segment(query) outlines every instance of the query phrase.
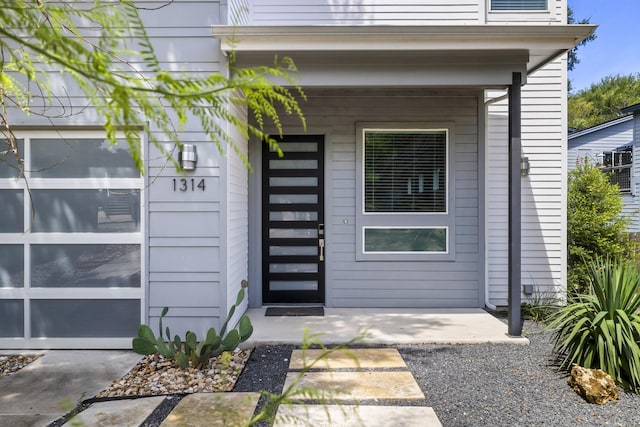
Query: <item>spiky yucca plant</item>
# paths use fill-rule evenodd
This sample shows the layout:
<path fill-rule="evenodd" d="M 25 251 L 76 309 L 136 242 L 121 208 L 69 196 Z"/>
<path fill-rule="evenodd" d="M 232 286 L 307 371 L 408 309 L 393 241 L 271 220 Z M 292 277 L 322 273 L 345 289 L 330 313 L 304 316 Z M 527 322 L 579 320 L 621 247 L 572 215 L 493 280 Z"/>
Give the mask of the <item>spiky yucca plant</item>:
<path fill-rule="evenodd" d="M 587 368 L 599 368 L 606 372 L 620 385 L 634 392 L 640 392 L 640 271 L 636 265 L 598 258 L 588 264 L 592 293 L 579 295 L 573 299 L 553 316 L 548 328 L 555 331 L 554 353 L 557 355 L 562 369 L 570 369 L 574 363 Z"/>

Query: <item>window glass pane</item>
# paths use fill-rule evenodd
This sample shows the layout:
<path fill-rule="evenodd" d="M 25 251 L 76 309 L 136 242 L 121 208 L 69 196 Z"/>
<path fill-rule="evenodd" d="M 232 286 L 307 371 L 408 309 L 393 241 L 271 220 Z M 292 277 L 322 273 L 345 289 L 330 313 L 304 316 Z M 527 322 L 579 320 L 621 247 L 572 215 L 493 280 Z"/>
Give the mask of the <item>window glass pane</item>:
<path fill-rule="evenodd" d="M 24 250 L 23 245 L 0 245 L 0 287 L 24 287 Z"/>
<path fill-rule="evenodd" d="M 131 178 L 140 176 L 131 157 L 126 142 L 120 140 L 116 146 L 104 139 L 75 139 L 31 139 L 31 176 L 39 178 Z"/>
<path fill-rule="evenodd" d="M 100 190 L 32 190 L 34 214 L 32 232 L 136 232 L 140 230 L 140 195 L 139 190 L 116 189 L 104 189 Z"/>
<path fill-rule="evenodd" d="M 269 285 L 269 289 L 273 291 L 286 291 L 305 290 L 314 291 L 318 289 L 318 281 L 270 281 Z"/>
<path fill-rule="evenodd" d="M 429 131 L 377 131 L 365 131 L 364 163 L 365 185 L 365 212 L 446 212 L 447 183 L 446 179 L 447 151 L 447 134 L 445 130 Z"/>
<path fill-rule="evenodd" d="M 9 144 L 8 140 L 4 139 L 0 139 L 0 178 L 18 177 L 19 176 L 16 157 L 12 150 L 12 148 Z M 18 155 L 21 159 L 24 158 L 24 141 L 20 139 L 17 141 Z"/>
<path fill-rule="evenodd" d="M 283 264 L 278 263 L 274 264 L 269 264 L 269 272 L 272 273 L 318 273 L 318 265 L 314 263 L 289 263 Z"/>
<path fill-rule="evenodd" d="M 364 234 L 365 248 L 365 253 L 380 252 L 440 252 L 445 253 L 447 250 L 447 230 L 444 228 L 365 228 Z"/>
<path fill-rule="evenodd" d="M 129 287 L 141 287 L 141 258 L 139 245 L 93 244 L 95 245 L 31 245 L 32 271 L 32 287 L 48 287 L 52 288 L 63 287 Z"/>
<path fill-rule="evenodd" d="M 31 314 L 32 336 L 40 338 L 48 337 L 55 338 L 86 337 L 94 338 L 99 337 L 105 338 L 110 337 L 134 337 L 140 324 L 140 300 L 80 300 L 68 299 L 66 300 L 31 300 Z"/>
<path fill-rule="evenodd" d="M 0 205 L 2 208 L 2 219 L 0 222 L 0 233 L 24 233 L 24 212 L 23 201 L 24 197 L 23 190 L 0 190 Z"/>
<path fill-rule="evenodd" d="M 279 142 L 278 145 L 285 154 L 288 152 L 318 152 L 318 144 L 315 142 Z M 269 151 L 275 151 L 274 149 Z"/>
<path fill-rule="evenodd" d="M 286 256 L 293 255 L 314 256 L 318 255 L 318 246 L 269 246 L 269 255 L 276 256 Z"/>
<path fill-rule="evenodd" d="M 317 160 L 269 160 L 269 168 L 272 169 L 317 169 L 318 165 Z"/>
<path fill-rule="evenodd" d="M 318 217 L 318 212 L 312 211 L 270 211 L 269 214 L 269 220 L 272 221 L 317 221 Z"/>
<path fill-rule="evenodd" d="M 318 177 L 269 177 L 269 185 L 272 187 L 278 187 L 287 186 L 285 187 L 294 186 L 296 187 L 301 186 L 318 186 Z"/>
<path fill-rule="evenodd" d="M 269 203 L 274 204 L 316 204 L 318 201 L 318 194 L 271 194 L 269 197 Z"/>
<path fill-rule="evenodd" d="M 0 300 L 0 338 L 24 337 L 24 304 L 22 300 Z"/>
<path fill-rule="evenodd" d="M 314 228 L 315 229 L 269 229 L 269 237 L 272 238 L 316 238 L 318 230 Z"/>
<path fill-rule="evenodd" d="M 547 10 L 547 0 L 491 0 L 491 9 L 494 10 Z"/>

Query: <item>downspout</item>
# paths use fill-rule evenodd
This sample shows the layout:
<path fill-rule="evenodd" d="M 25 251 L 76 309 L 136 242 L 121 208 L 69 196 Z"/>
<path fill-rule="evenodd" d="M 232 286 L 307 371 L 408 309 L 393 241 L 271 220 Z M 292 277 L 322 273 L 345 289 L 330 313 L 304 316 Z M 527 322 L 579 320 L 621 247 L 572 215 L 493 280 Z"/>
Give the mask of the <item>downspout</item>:
<path fill-rule="evenodd" d="M 485 236 L 484 251 L 485 255 L 484 260 L 485 265 L 484 272 L 484 303 L 487 308 L 493 311 L 497 311 L 497 306 L 490 302 L 489 293 L 489 264 L 487 255 L 487 236 L 487 220 L 488 216 L 486 211 L 487 209 L 486 196 L 485 198 L 485 223 L 484 228 Z M 509 94 L 508 92 L 503 95 L 484 101 L 485 111 L 485 118 L 488 117 L 488 107 L 493 104 L 504 100 L 508 98 Z M 485 126 L 485 141 L 488 141 L 487 132 L 488 134 L 488 126 Z M 485 182 L 487 177 L 488 165 L 485 163 Z"/>

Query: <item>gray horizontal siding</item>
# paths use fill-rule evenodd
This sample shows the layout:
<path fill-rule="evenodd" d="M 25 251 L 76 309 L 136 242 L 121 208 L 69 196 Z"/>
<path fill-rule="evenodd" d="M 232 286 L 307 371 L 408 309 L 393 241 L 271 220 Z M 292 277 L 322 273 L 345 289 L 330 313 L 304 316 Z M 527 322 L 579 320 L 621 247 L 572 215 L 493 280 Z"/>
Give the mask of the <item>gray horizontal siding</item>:
<path fill-rule="evenodd" d="M 476 23 L 480 18 L 480 2 L 476 0 L 440 0 L 428 2 L 412 0 L 400 0 L 396 1 L 382 0 L 367 0 L 355 2 L 347 0 L 307 0 L 302 2 L 298 0 L 253 0 L 250 16 L 250 25 L 291 25 L 302 24 L 325 25 L 403 25 L 450 24 Z"/>
<path fill-rule="evenodd" d="M 326 148 L 325 208 L 326 214 L 326 271 L 327 305 L 338 307 L 481 307 L 481 279 L 479 271 L 480 254 L 478 249 L 480 228 L 478 218 L 479 201 L 478 190 L 477 94 L 473 91 L 433 92 L 426 90 L 318 90 L 307 90 L 308 99 L 303 105 L 309 134 L 325 134 Z M 455 159 L 456 176 L 453 182 L 455 202 L 450 211 L 455 217 L 454 261 L 356 261 L 356 233 L 362 232 L 356 225 L 356 126 L 357 122 L 451 122 L 455 124 L 455 144 L 449 148 Z M 285 126 L 292 134 L 296 133 L 296 122 L 285 117 Z"/>
<path fill-rule="evenodd" d="M 531 167 L 529 176 L 521 180 L 522 219 L 521 228 L 522 247 L 521 268 L 521 279 L 523 284 L 531 284 L 542 295 L 549 294 L 566 285 L 566 139 L 562 136 L 567 132 L 564 118 L 566 114 L 566 71 L 564 59 L 559 59 L 528 76 L 522 94 L 522 141 L 523 155 L 528 157 Z M 507 305 L 508 297 L 508 141 L 507 101 L 502 101 L 488 106 L 487 143 L 487 242 L 487 280 L 489 302 L 496 305 Z M 505 92 L 497 91 L 489 94 L 488 98 L 500 96 Z"/>

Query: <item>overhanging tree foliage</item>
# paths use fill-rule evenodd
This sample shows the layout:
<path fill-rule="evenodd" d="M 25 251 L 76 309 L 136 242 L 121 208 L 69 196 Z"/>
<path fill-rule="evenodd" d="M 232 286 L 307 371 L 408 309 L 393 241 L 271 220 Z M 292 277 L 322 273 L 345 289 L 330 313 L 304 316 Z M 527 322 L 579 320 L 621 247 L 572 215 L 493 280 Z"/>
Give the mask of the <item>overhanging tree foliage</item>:
<path fill-rule="evenodd" d="M 588 88 L 569 96 L 568 103 L 568 126 L 578 129 L 584 129 L 611 120 L 622 117 L 621 109 L 640 102 L 640 72 L 636 74 L 608 76 L 593 84 Z"/>
<path fill-rule="evenodd" d="M 579 62 L 580 64 L 580 60 L 577 55 L 578 48 L 586 44 L 587 43 L 596 39 L 597 35 L 595 33 L 580 42 L 572 49 L 568 51 L 567 58 L 567 70 L 572 71 Z M 590 24 L 590 19 L 586 18 L 587 19 L 576 20 L 572 8 L 568 6 L 567 9 L 567 24 Z"/>
<path fill-rule="evenodd" d="M 220 123 L 231 122 L 245 137 L 256 136 L 277 147 L 275 140 L 264 133 L 266 121 L 282 131 L 278 111 L 296 115 L 305 123 L 296 96 L 305 97 L 290 76 L 297 70 L 290 58 L 276 59 L 273 65 L 253 68 L 234 68 L 230 78 L 218 73 L 201 76 L 175 74 L 162 68 L 147 33 L 135 2 L 127 0 L 0 0 L 0 133 L 8 145 L 6 149 L 0 147 L 0 161 L 15 155 L 20 166 L 19 155 L 10 122 L 15 111 L 55 118 L 75 115 L 68 91 L 79 90 L 103 122 L 108 140 L 116 142 L 116 131 L 123 131 L 139 171 L 144 171 L 140 143 L 140 132 L 146 132 L 150 141 L 171 160 L 170 155 L 160 143 L 160 137 L 180 146 L 179 133 L 188 120 L 197 120 L 207 135 L 223 153 L 228 145 L 246 160 L 233 143 L 226 128 Z M 256 125 L 247 124 L 245 120 L 234 115 L 230 106 L 248 108 L 255 118 Z M 62 93 L 53 79 L 59 75 L 78 87 L 66 87 Z M 278 79 L 294 89 L 272 83 L 273 79 Z"/>

